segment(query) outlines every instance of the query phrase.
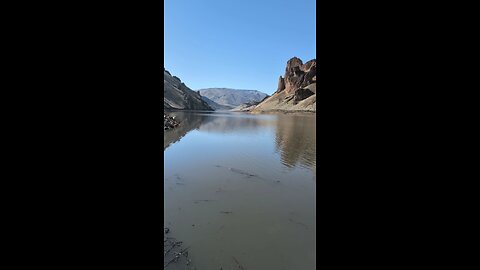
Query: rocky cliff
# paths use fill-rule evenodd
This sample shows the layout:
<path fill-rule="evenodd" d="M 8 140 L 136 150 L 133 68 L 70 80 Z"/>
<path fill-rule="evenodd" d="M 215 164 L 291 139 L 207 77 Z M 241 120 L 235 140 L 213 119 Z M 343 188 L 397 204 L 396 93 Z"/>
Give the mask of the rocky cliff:
<path fill-rule="evenodd" d="M 189 88 L 177 77 L 171 75 L 168 71 L 164 69 L 164 110 L 213 110 L 202 98 L 198 92 L 193 91 Z"/>
<path fill-rule="evenodd" d="M 287 62 L 287 64 L 284 77 L 280 76 L 277 91 L 272 96 L 266 99 L 256 106 L 251 112 L 283 111 L 305 111 L 316 112 L 316 59 L 311 60 L 303 64 L 302 60 L 296 57 L 294 57 Z"/>

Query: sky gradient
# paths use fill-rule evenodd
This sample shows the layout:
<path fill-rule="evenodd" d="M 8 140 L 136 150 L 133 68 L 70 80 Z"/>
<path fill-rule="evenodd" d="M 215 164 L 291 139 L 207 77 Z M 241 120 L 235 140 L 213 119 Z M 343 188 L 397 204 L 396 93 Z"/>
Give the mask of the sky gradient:
<path fill-rule="evenodd" d="M 297 56 L 304 62 L 316 58 L 316 27 L 315 0 L 255 0 L 164 0 L 164 67 L 174 75 L 178 77 L 189 87 L 194 90 L 205 88 L 223 87 L 227 88 L 257 90 L 270 94 L 276 91 L 279 76 L 284 75 L 286 63 L 290 58 Z"/>

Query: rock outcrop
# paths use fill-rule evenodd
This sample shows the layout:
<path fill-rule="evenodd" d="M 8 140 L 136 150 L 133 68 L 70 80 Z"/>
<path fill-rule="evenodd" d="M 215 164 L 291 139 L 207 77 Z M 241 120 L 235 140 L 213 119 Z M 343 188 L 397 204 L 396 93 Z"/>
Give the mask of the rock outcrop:
<path fill-rule="evenodd" d="M 287 64 L 284 77 L 280 76 L 277 91 L 270 97 L 266 99 L 252 109 L 252 112 L 283 111 L 305 111 L 316 112 L 316 59 L 311 60 L 303 64 L 302 60 L 296 57 L 294 57 L 287 62 Z"/>
<path fill-rule="evenodd" d="M 189 88 L 177 77 L 171 75 L 168 71 L 164 69 L 164 110 L 209 110 L 209 111 L 213 110 L 202 98 L 198 92 L 193 91 Z"/>
<path fill-rule="evenodd" d="M 285 89 L 285 82 L 283 77 L 281 76 L 280 76 L 278 84 L 277 92 L 279 92 Z"/>

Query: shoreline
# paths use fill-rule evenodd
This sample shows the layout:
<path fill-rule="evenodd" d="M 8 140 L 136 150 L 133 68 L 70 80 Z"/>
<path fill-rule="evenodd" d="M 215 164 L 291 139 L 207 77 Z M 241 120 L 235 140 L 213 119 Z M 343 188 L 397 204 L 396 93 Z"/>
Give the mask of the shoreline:
<path fill-rule="evenodd" d="M 264 114 L 275 113 L 292 114 L 296 113 L 309 114 L 316 114 L 316 111 L 306 110 L 285 110 L 275 109 L 277 110 L 259 111 L 248 111 L 248 113 L 255 114 Z"/>
<path fill-rule="evenodd" d="M 183 112 L 204 113 L 213 113 L 217 112 L 222 113 L 239 113 L 260 114 L 267 114 L 276 113 L 291 114 L 295 113 L 310 114 L 316 114 L 316 111 L 306 110 L 284 110 L 278 109 L 274 110 L 262 111 L 240 111 L 220 110 L 209 111 L 207 110 L 194 110 L 168 109 L 163 110 L 166 112 Z"/>

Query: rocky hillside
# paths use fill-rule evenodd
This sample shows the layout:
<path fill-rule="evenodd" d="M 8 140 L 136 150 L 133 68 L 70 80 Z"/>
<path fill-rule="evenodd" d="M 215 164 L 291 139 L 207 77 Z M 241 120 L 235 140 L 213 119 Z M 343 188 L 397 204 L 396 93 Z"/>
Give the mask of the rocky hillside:
<path fill-rule="evenodd" d="M 208 98 L 204 96 L 202 96 L 202 99 L 212 108 L 217 111 L 227 111 L 232 109 L 232 107 L 230 106 L 223 105 L 219 104 Z"/>
<path fill-rule="evenodd" d="M 242 112 L 249 112 L 253 110 L 259 104 L 265 100 L 271 96 L 269 96 L 267 95 L 263 100 L 259 101 L 250 102 L 242 104 L 232 109 L 231 110 L 231 111 Z"/>
<path fill-rule="evenodd" d="M 178 77 L 171 75 L 168 71 L 164 69 L 164 110 L 170 110 L 174 109 L 181 110 L 213 110 L 202 98 L 198 92 L 194 92 L 183 83 L 181 81 Z"/>
<path fill-rule="evenodd" d="M 248 112 L 254 109 L 259 103 L 260 102 L 254 102 L 250 103 L 245 103 L 234 108 L 229 111 L 240 112 Z"/>
<path fill-rule="evenodd" d="M 240 105 L 245 103 L 258 102 L 264 99 L 268 95 L 256 90 L 243 90 L 224 88 L 209 88 L 207 89 L 202 89 L 198 90 L 202 96 L 206 97 L 211 100 L 221 105 L 230 107 L 232 109 Z"/>
<path fill-rule="evenodd" d="M 305 111 L 316 112 L 316 59 L 311 60 L 303 64 L 302 60 L 296 57 L 294 57 L 288 61 L 284 77 L 280 76 L 277 91 L 272 96 L 266 99 L 254 108 L 251 112 L 284 111 Z"/>

